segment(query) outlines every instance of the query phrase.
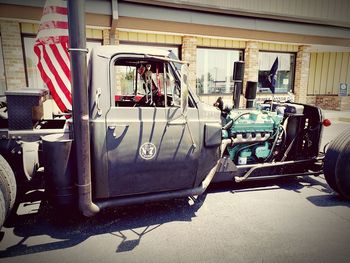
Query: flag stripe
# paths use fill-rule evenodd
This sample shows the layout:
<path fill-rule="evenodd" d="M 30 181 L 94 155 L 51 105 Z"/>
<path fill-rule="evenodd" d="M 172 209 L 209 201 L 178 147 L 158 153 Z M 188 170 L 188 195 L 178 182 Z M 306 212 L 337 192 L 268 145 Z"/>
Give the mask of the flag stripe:
<path fill-rule="evenodd" d="M 57 93 L 50 79 L 45 72 L 41 62 L 40 62 L 41 60 L 39 60 L 39 62 L 37 65 L 38 68 L 42 78 L 45 83 L 49 89 L 51 94 L 59 109 L 64 112 L 66 109 L 66 108 L 60 97 Z M 36 46 L 34 47 L 34 51 L 39 58 L 40 59 L 41 57 L 40 53 L 41 53 L 39 48 L 40 47 Z"/>
<path fill-rule="evenodd" d="M 60 0 L 47 0 L 43 12 L 34 48 L 34 51 L 38 58 L 38 66 L 42 79 L 49 89 L 56 103 L 61 111 L 65 112 L 72 109 L 71 85 L 70 64 L 70 57 L 67 50 L 69 38 L 68 35 L 68 31 L 67 2 Z"/>
<path fill-rule="evenodd" d="M 58 85 L 55 85 L 55 87 L 59 87 L 61 91 L 70 104 L 71 102 L 70 90 L 70 86 L 69 84 L 68 88 L 62 80 L 61 77 L 58 73 L 53 64 L 47 52 L 47 46 L 42 46 L 43 56 L 43 62 L 46 62 L 44 63 L 42 63 L 45 69 L 45 65 L 46 63 L 47 69 L 46 73 L 49 75 L 50 75 L 48 71 L 50 71 L 51 74 L 54 79 L 51 79 L 52 82 Z M 64 101 L 64 98 L 61 99 Z"/>
<path fill-rule="evenodd" d="M 36 40 L 36 44 L 51 44 L 55 43 L 64 42 L 68 43 L 68 36 L 50 36 L 52 37 L 47 37 L 39 39 Z"/>
<path fill-rule="evenodd" d="M 70 81 L 63 69 L 63 67 L 65 64 L 65 62 L 62 63 L 64 64 L 60 64 L 58 61 L 59 54 L 54 54 L 52 50 L 55 46 L 57 44 L 51 44 L 44 49 L 44 55 L 47 54 L 49 60 L 52 64 L 53 68 L 57 73 L 57 74 L 58 75 L 54 74 L 57 80 L 58 79 L 60 80 L 64 83 L 62 83 L 69 91 L 69 95 L 70 93 Z M 60 83 L 59 83 L 60 85 L 62 84 Z"/>
<path fill-rule="evenodd" d="M 55 13 L 65 15 L 67 15 L 68 11 L 67 13 L 67 9 L 66 7 L 62 7 L 55 5 L 53 6 L 47 6 L 44 8 L 43 15 L 52 14 L 50 13 Z"/>
<path fill-rule="evenodd" d="M 43 30 L 47 30 L 58 29 L 68 29 L 68 22 L 62 21 L 46 21 L 48 22 L 41 23 L 39 29 L 39 31 Z"/>
<path fill-rule="evenodd" d="M 67 98 L 63 90 L 65 87 L 58 85 L 55 76 L 48 65 L 47 61 L 45 58 L 44 46 L 40 46 L 41 56 L 41 62 L 43 69 L 45 73 L 49 78 L 49 79 L 53 86 L 56 92 L 59 96 L 66 108 L 70 108 L 71 103 Z"/>
<path fill-rule="evenodd" d="M 51 87 L 50 92 L 55 91 L 61 102 L 62 103 L 60 108 L 63 112 L 67 111 L 67 109 L 71 110 L 71 102 L 68 101 L 65 95 L 62 91 L 61 88 L 56 81 L 55 78 L 52 73 L 49 69 L 47 65 L 43 59 L 42 65 L 44 74 L 48 77 L 48 80 L 46 84 L 47 84 L 49 88 Z M 60 106 L 57 101 L 55 102 Z"/>
<path fill-rule="evenodd" d="M 43 23 L 53 21 L 62 21 L 66 22 L 68 21 L 68 17 L 65 15 L 54 13 L 50 13 L 52 14 L 47 14 L 43 16 L 42 17 L 40 23 Z"/>
<path fill-rule="evenodd" d="M 39 31 L 37 36 L 39 39 L 42 38 L 52 38 L 59 39 L 59 37 L 68 37 L 68 30 L 66 29 L 55 29 L 45 30 L 46 29 Z"/>
<path fill-rule="evenodd" d="M 63 46 L 59 44 L 57 45 L 51 45 L 51 49 L 58 63 L 62 69 L 67 79 L 70 81 L 70 66 L 69 68 L 70 63 L 69 58 L 68 58 L 64 49 L 60 49 L 58 48 Z"/>
<path fill-rule="evenodd" d="M 68 64 L 69 70 L 70 68 L 70 56 L 68 52 L 68 47 L 63 45 L 62 43 L 62 45 L 58 45 L 57 48 L 62 52 L 60 52 L 62 55 L 64 51 L 65 56 L 66 54 L 65 60 L 66 58 L 68 62 L 67 66 Z M 68 41 L 67 42 L 68 44 Z M 63 52 L 62 51 L 63 49 Z"/>

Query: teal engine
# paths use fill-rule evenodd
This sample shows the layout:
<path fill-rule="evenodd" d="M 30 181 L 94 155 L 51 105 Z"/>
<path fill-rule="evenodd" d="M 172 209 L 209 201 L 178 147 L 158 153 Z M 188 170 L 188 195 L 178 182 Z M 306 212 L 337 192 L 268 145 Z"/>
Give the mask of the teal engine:
<path fill-rule="evenodd" d="M 274 155 L 279 144 L 281 144 L 283 131 L 283 127 L 281 124 L 283 120 L 283 114 L 279 114 L 276 112 L 265 111 L 249 109 L 243 109 L 241 110 L 233 110 L 228 113 L 225 119 L 222 133 L 223 140 L 227 142 L 225 150 L 236 165 L 251 164 L 267 161 Z"/>

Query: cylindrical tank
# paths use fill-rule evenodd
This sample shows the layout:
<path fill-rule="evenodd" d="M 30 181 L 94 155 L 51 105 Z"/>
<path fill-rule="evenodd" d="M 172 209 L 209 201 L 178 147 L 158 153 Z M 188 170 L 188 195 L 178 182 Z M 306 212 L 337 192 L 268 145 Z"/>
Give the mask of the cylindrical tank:
<path fill-rule="evenodd" d="M 54 205 L 65 206 L 70 205 L 74 203 L 74 197 L 75 193 L 74 189 L 75 175 L 75 164 L 74 160 L 75 156 L 73 152 L 73 140 L 69 138 L 69 134 L 51 134 L 51 135 L 42 136 L 43 146 L 44 164 L 46 189 L 49 199 Z"/>

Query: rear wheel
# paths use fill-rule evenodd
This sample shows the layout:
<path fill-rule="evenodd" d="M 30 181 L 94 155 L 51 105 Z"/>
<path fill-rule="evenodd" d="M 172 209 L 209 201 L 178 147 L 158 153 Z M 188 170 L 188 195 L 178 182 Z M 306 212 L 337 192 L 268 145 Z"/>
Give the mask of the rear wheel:
<path fill-rule="evenodd" d="M 0 230 L 5 220 L 5 217 L 7 212 L 5 202 L 5 200 L 2 192 L 0 188 Z"/>
<path fill-rule="evenodd" d="M 336 168 L 336 183 L 338 187 L 338 192 L 344 197 L 350 200 L 350 140 L 348 137 L 347 143 L 342 151 L 339 156 L 337 161 Z"/>
<path fill-rule="evenodd" d="M 350 200 L 350 136 L 350 131 L 347 130 L 340 134 L 330 145 L 326 153 L 325 157 L 324 168 L 324 172 L 325 178 L 330 187 L 344 197 Z"/>
<path fill-rule="evenodd" d="M 10 213 L 12 209 L 15 202 L 17 189 L 16 184 L 14 173 L 11 168 L 7 161 L 0 155 L 0 191 L 2 196 L 0 199 L 0 211 L 3 215 L 0 215 L 0 219 L 5 218 L 1 221 L 4 221 Z M 3 222 L 0 221 L 0 227 L 1 229 Z"/>

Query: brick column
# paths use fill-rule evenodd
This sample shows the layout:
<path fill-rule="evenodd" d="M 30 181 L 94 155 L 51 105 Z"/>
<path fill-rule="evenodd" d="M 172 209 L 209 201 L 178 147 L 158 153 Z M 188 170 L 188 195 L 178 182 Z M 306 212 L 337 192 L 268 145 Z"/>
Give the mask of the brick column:
<path fill-rule="evenodd" d="M 247 43 L 246 41 L 245 56 L 245 68 L 244 75 L 243 90 L 245 91 L 247 81 L 258 81 L 259 61 L 259 55 L 258 42 L 249 41 Z"/>
<path fill-rule="evenodd" d="M 107 29 L 103 30 L 103 45 L 119 45 L 119 32 L 116 28 L 113 32 L 113 30 L 111 30 Z"/>
<path fill-rule="evenodd" d="M 310 54 L 309 50 L 309 46 L 299 46 L 297 54 L 296 63 L 295 78 L 294 85 L 295 101 L 299 103 L 306 103 L 307 99 L 307 89 L 309 70 Z"/>
<path fill-rule="evenodd" d="M 102 44 L 105 45 L 109 45 L 110 43 L 110 30 L 108 29 L 104 29 L 102 32 L 103 36 L 103 40 Z"/>
<path fill-rule="evenodd" d="M 189 84 L 194 90 L 196 87 L 196 55 L 197 41 L 196 37 L 192 36 L 184 36 L 182 39 L 182 60 L 189 62 Z"/>
<path fill-rule="evenodd" d="M 18 22 L 6 21 L 0 21 L 1 31 L 2 46 L 3 50 L 4 64 L 5 69 L 7 90 L 11 90 L 26 87 L 25 69 L 24 65 L 23 56 L 23 52 L 21 38 L 20 25 Z"/>

